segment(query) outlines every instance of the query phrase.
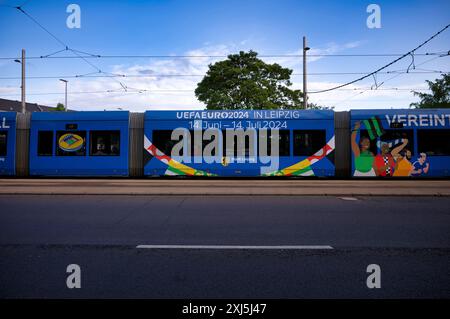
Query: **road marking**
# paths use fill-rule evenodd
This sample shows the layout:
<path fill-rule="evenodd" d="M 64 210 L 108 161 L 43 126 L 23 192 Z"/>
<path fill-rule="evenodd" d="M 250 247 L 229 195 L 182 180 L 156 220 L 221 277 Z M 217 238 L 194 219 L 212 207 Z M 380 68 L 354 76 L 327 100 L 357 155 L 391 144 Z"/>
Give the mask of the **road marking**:
<path fill-rule="evenodd" d="M 340 197 L 340 199 L 350 201 L 358 201 L 358 199 L 354 197 Z"/>
<path fill-rule="evenodd" d="M 335 249 L 331 246 L 325 245 L 289 245 L 267 246 L 254 246 L 232 245 L 139 245 L 135 248 L 142 249 L 199 249 L 222 250 L 278 250 L 316 250 Z"/>

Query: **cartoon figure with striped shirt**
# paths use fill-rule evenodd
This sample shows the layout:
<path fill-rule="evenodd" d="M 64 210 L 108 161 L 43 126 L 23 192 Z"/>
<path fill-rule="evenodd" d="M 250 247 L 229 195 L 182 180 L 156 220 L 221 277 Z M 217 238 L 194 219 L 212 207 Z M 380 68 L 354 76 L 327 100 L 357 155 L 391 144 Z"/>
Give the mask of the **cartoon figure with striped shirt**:
<path fill-rule="evenodd" d="M 374 165 L 377 177 L 378 176 L 385 177 L 389 177 L 393 175 L 395 164 L 394 160 L 390 152 L 390 147 L 388 143 L 386 142 L 381 142 L 379 147 L 380 151 L 380 155 L 379 153 L 375 158 L 375 165 Z"/>

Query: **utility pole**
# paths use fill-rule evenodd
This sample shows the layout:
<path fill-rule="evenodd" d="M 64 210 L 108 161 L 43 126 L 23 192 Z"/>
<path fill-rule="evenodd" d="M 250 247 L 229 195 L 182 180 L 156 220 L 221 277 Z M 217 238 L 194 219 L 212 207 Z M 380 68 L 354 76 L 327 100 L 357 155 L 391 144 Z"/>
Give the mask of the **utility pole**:
<path fill-rule="evenodd" d="M 22 113 L 24 114 L 26 113 L 26 109 L 25 92 L 25 49 L 22 49 L 22 55 L 21 60 L 15 59 L 14 61 L 18 63 L 21 63 L 22 70 L 21 81 L 21 95 Z"/>
<path fill-rule="evenodd" d="M 21 62 L 22 66 L 22 81 L 21 90 L 22 108 L 22 113 L 25 114 L 26 112 L 26 107 L 25 88 L 25 49 L 22 49 L 22 58 Z"/>
<path fill-rule="evenodd" d="M 64 110 L 66 113 L 68 108 L 67 105 L 67 85 L 68 81 L 64 79 L 61 79 L 59 80 L 65 83 L 65 97 Z"/>
<path fill-rule="evenodd" d="M 307 76 L 306 57 L 306 52 L 311 48 L 307 47 L 306 41 L 306 37 L 304 35 L 303 37 L 303 86 L 304 102 L 303 100 L 304 105 L 304 109 L 307 109 Z"/>

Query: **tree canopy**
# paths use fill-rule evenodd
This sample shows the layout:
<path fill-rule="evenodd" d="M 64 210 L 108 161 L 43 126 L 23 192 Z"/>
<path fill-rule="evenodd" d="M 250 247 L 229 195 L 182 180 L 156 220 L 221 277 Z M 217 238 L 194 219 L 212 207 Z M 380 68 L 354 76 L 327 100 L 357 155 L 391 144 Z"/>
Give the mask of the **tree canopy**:
<path fill-rule="evenodd" d="M 443 77 L 434 81 L 426 81 L 432 93 L 424 93 L 413 91 L 414 95 L 420 97 L 420 102 L 412 103 L 411 102 L 410 107 L 421 108 L 450 108 L 450 74 L 443 74 Z"/>
<path fill-rule="evenodd" d="M 213 110 L 232 109 L 294 109 L 302 108 L 303 93 L 299 90 L 290 89 L 291 84 L 290 77 L 293 70 L 281 67 L 278 63 L 270 64 L 266 63 L 257 57 L 257 53 L 253 51 L 245 52 L 242 51 L 237 54 L 228 55 L 227 59 L 209 65 L 209 69 L 204 77 L 197 85 L 195 92 L 197 98 L 206 104 L 207 108 Z"/>
<path fill-rule="evenodd" d="M 64 104 L 60 103 L 58 103 L 55 109 L 55 111 L 65 111 L 65 109 Z"/>

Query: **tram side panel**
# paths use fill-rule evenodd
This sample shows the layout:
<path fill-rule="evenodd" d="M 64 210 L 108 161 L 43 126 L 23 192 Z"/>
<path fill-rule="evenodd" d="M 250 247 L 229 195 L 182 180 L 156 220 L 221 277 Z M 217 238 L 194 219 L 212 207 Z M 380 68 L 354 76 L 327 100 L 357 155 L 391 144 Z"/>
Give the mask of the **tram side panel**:
<path fill-rule="evenodd" d="M 128 176 L 129 164 L 129 112 L 125 111 L 100 112 L 92 111 L 72 112 L 33 113 L 31 118 L 30 139 L 30 176 Z"/>
<path fill-rule="evenodd" d="M 0 115 L 0 175 L 6 176 L 10 176 L 15 175 L 15 163 L 16 141 L 16 118 L 17 114 L 14 112 L 1 112 Z"/>
<path fill-rule="evenodd" d="M 352 177 L 372 177 L 387 178 L 394 177 L 413 178 L 436 177 L 450 177 L 450 109 L 424 109 L 420 110 L 402 109 L 400 110 L 351 110 L 351 126 L 350 139 L 352 154 Z"/>
<path fill-rule="evenodd" d="M 251 176 L 334 176 L 334 124 L 332 111 L 271 110 L 261 110 L 255 111 L 240 110 L 236 111 L 146 111 L 144 121 L 144 176 L 222 176 L 226 177 Z M 238 153 L 238 146 L 231 146 L 226 140 L 233 138 L 234 144 L 239 145 L 238 138 L 227 134 L 231 131 L 235 132 L 242 131 L 246 134 L 242 143 L 243 147 L 242 153 Z M 279 157 L 270 156 L 272 145 L 277 145 L 272 140 L 278 131 Z M 268 135 L 265 140 L 270 151 L 263 152 L 260 145 L 263 130 L 267 130 Z M 172 133 L 176 130 L 185 132 L 172 140 Z M 182 151 L 172 152 L 177 145 L 183 145 Z M 217 132 L 208 137 L 208 131 Z M 200 139 L 200 144 L 194 143 Z"/>

